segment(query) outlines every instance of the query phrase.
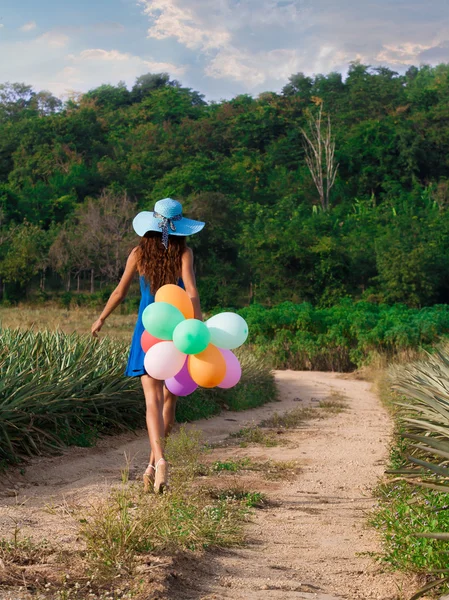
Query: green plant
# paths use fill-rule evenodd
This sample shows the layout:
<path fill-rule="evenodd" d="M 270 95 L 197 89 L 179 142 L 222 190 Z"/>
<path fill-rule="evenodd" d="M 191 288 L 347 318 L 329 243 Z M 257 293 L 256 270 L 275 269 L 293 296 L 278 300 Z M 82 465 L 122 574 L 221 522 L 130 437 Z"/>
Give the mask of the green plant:
<path fill-rule="evenodd" d="M 238 472 L 238 471 L 251 468 L 251 460 L 247 458 L 242 458 L 242 459 L 222 461 L 216 461 L 212 464 L 211 468 L 213 472 Z"/>
<path fill-rule="evenodd" d="M 449 457 L 449 390 L 447 383 L 449 376 L 449 355 L 447 346 L 440 346 L 424 360 L 392 368 L 390 374 L 395 395 L 399 423 L 397 429 L 397 442 L 392 450 L 390 472 L 403 480 L 380 488 L 380 507 L 372 523 L 384 532 L 386 551 L 385 559 L 396 568 L 412 569 L 431 576 L 431 581 L 414 595 L 415 600 L 431 590 L 449 583 L 449 571 L 447 567 L 447 554 L 449 550 L 449 505 L 448 501 L 449 483 L 449 471 L 447 464 Z"/>
<path fill-rule="evenodd" d="M 121 486 L 114 489 L 106 500 L 100 502 L 82 517 L 80 533 L 87 546 L 87 559 L 91 569 L 96 569 L 104 580 L 108 580 L 118 573 L 133 574 L 139 557 L 151 553 L 175 552 L 179 550 L 197 550 L 210 547 L 222 547 L 241 543 L 242 537 L 242 522 L 249 504 L 247 498 L 233 498 L 236 502 L 224 497 L 211 498 L 200 489 L 191 486 L 191 481 L 201 467 L 200 457 L 206 449 L 201 445 L 199 432 L 188 433 L 183 427 L 180 432 L 172 435 L 167 444 L 167 454 L 170 458 L 172 473 L 169 490 L 161 496 L 144 494 L 141 488 L 129 483 L 126 469 Z"/>
<path fill-rule="evenodd" d="M 0 329 L 0 464 L 20 461 L 24 456 L 55 451 L 65 445 L 92 446 L 101 434 L 116 432 L 124 428 L 133 428 L 144 424 L 144 408 L 143 395 L 138 378 L 123 377 L 129 348 L 127 344 L 107 337 L 97 340 L 87 335 L 67 334 L 60 331 L 44 331 Z M 259 404 L 272 400 L 276 396 L 273 376 L 268 368 L 245 353 L 241 353 L 243 369 L 242 383 L 232 390 L 201 390 L 187 399 L 180 399 L 177 415 L 179 421 L 205 417 L 220 411 L 221 406 L 227 403 L 235 410 L 247 408 L 248 403 Z"/>
<path fill-rule="evenodd" d="M 314 407 L 299 407 L 281 414 L 276 412 L 269 418 L 260 423 L 260 427 L 268 428 L 281 429 L 297 428 L 310 419 L 319 418 L 319 413 Z"/>
<path fill-rule="evenodd" d="M 259 426 L 253 426 L 249 427 L 245 427 L 234 433 L 230 434 L 230 439 L 235 439 L 240 440 L 240 446 L 244 447 L 250 444 L 259 444 L 268 447 L 272 447 L 280 444 L 275 433 L 271 432 L 264 432 Z"/>
<path fill-rule="evenodd" d="M 123 377 L 127 348 L 124 344 L 105 338 L 99 341 L 86 336 L 69 335 L 58 332 L 39 332 L 2 329 L 0 333 L 0 418 L 0 457 L 12 462 L 17 461 L 24 455 L 30 455 L 46 451 L 53 452 L 61 446 L 70 443 L 92 444 L 99 433 L 116 431 L 124 427 L 133 427 L 143 422 L 143 410 L 140 389 L 136 380 Z"/>
<path fill-rule="evenodd" d="M 227 489 L 209 489 L 208 493 L 210 497 L 221 501 L 233 502 L 242 503 L 249 508 L 264 508 L 268 505 L 268 501 L 266 495 L 260 492 L 248 491 L 243 487 L 236 485 Z"/>
<path fill-rule="evenodd" d="M 431 349 L 433 344 L 449 333 L 449 308 L 445 305 L 431 308 L 417 309 L 398 304 L 392 306 L 361 301 L 356 302 L 347 297 L 333 306 L 324 308 L 313 306 L 308 303 L 297 304 L 287 302 L 271 307 L 253 305 L 239 312 L 249 322 L 250 341 L 258 357 L 270 356 L 274 367 L 295 369 L 349 371 L 370 363 L 380 356 L 390 360 L 425 349 Z"/>

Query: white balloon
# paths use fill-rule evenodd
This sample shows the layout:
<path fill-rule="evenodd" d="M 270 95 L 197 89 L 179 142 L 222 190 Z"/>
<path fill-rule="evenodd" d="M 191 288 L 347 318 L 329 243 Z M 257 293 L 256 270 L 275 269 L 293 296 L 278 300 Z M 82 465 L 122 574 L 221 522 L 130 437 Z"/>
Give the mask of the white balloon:
<path fill-rule="evenodd" d="M 242 317 L 235 313 L 228 312 L 224 312 L 211 317 L 206 323 L 211 335 L 211 343 L 222 349 L 232 350 L 242 345 L 246 340 L 248 336 L 248 326 L 246 322 Z"/>
<path fill-rule="evenodd" d="M 186 355 L 178 350 L 172 341 L 164 341 L 156 344 L 149 349 L 144 358 L 144 366 L 147 374 L 155 379 L 164 380 L 171 378 L 178 374 L 183 367 L 186 359 Z"/>

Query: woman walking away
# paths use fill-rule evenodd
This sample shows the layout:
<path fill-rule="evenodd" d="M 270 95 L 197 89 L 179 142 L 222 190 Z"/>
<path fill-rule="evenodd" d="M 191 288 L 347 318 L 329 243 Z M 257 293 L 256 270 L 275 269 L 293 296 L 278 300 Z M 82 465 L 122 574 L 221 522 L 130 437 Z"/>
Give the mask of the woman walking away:
<path fill-rule="evenodd" d="M 143 331 L 142 314 L 145 308 L 154 301 L 154 297 L 158 289 L 165 284 L 176 284 L 184 288 L 191 299 L 194 307 L 194 318 L 202 320 L 199 296 L 197 291 L 193 266 L 193 254 L 186 244 L 186 236 L 195 234 L 202 230 L 205 224 L 183 217 L 181 204 L 173 199 L 167 198 L 156 202 L 153 212 L 142 211 L 133 219 L 133 228 L 141 238 L 139 245 L 130 252 L 122 278 L 110 297 L 98 320 L 92 326 L 91 332 L 96 338 L 106 319 L 125 298 L 135 273 L 139 273 L 140 279 L 141 299 L 137 321 L 132 340 L 126 372 L 127 376 L 140 377 L 146 401 L 146 421 L 151 449 L 149 463 L 143 475 L 144 486 L 146 491 L 153 485 L 156 492 L 162 492 L 167 486 L 168 467 L 164 457 L 164 440 L 171 430 L 175 420 L 176 397 L 168 391 L 163 382 L 152 378 L 146 372 L 144 366 L 145 355 L 140 343 Z"/>

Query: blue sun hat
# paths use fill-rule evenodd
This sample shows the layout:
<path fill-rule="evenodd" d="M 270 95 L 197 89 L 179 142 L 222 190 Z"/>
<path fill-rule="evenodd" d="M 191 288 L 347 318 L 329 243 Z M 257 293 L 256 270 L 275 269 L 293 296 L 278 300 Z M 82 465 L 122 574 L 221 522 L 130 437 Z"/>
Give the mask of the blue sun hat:
<path fill-rule="evenodd" d="M 195 234 L 202 230 L 206 223 L 183 217 L 181 203 L 170 198 L 166 198 L 156 202 L 153 212 L 149 211 L 142 211 L 133 219 L 133 227 L 135 232 L 142 237 L 149 231 L 158 231 L 162 233 L 162 242 L 167 249 L 169 235 L 186 236 Z"/>

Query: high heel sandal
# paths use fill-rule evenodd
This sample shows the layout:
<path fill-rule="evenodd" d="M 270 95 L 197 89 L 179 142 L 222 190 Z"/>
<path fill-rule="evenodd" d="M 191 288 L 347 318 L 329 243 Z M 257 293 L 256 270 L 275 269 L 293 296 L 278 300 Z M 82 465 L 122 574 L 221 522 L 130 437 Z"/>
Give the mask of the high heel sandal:
<path fill-rule="evenodd" d="M 150 488 L 154 485 L 156 468 L 151 464 L 149 464 L 143 475 L 144 491 L 144 492 L 148 492 Z"/>
<path fill-rule="evenodd" d="M 163 493 L 168 487 L 168 467 L 167 463 L 164 458 L 160 458 L 157 462 L 155 466 L 155 474 L 154 489 L 155 493 Z"/>

